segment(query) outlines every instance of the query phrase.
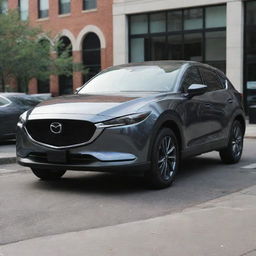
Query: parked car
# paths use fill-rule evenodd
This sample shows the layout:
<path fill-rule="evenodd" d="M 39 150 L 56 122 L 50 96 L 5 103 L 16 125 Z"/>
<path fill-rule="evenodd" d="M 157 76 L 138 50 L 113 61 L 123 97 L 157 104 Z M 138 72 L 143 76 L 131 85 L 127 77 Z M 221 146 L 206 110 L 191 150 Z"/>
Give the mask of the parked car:
<path fill-rule="evenodd" d="M 31 96 L 23 93 L 0 93 L 0 119 L 1 123 L 0 130 L 0 140 L 15 138 L 16 132 L 16 128 L 19 117 L 22 113 L 32 108 L 40 102 L 42 101 L 36 97 Z"/>
<path fill-rule="evenodd" d="M 116 66 L 105 70 L 85 84 L 75 95 L 56 98 L 42 103 L 33 109 L 21 115 L 18 125 L 17 142 L 17 161 L 22 165 L 30 167 L 35 175 L 44 180 L 60 178 L 68 170 L 113 171 L 121 172 L 125 169 L 132 171 L 143 170 L 147 181 L 156 188 L 168 187 L 174 180 L 182 159 L 215 150 L 220 151 L 220 156 L 224 163 L 235 163 L 240 160 L 243 148 L 243 139 L 245 131 L 245 120 L 241 95 L 233 86 L 226 76 L 219 70 L 204 64 L 182 61 L 162 61 Z"/>

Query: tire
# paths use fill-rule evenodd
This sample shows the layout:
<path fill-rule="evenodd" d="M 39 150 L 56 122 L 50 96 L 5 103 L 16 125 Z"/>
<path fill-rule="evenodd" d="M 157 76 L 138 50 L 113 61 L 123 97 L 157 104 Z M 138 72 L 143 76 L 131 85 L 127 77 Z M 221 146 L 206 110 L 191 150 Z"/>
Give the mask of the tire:
<path fill-rule="evenodd" d="M 59 179 L 65 174 L 66 170 L 62 170 L 48 169 L 35 169 L 33 168 L 31 169 L 34 174 L 34 175 L 43 180 L 54 180 Z"/>
<path fill-rule="evenodd" d="M 240 158 L 241 159 L 243 148 L 243 142 L 244 134 L 242 126 L 240 122 L 236 120 L 235 120 L 232 125 L 229 136 L 229 142 L 227 147 L 223 149 L 219 152 L 221 160 L 225 163 L 228 164 L 233 164 L 239 162 Z"/>
<path fill-rule="evenodd" d="M 179 168 L 180 155 L 178 142 L 176 136 L 172 130 L 167 128 L 162 128 L 156 137 L 152 148 L 151 159 L 151 169 L 145 173 L 145 177 L 148 185 L 153 188 L 158 189 L 169 187 L 173 182 L 175 178 L 177 172 Z"/>

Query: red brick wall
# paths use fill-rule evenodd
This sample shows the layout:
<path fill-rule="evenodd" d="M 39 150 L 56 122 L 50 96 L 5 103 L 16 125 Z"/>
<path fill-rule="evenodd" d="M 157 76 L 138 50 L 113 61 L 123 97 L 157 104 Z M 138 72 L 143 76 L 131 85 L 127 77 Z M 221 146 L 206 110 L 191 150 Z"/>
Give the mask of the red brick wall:
<path fill-rule="evenodd" d="M 44 19 L 38 19 L 38 11 L 37 0 L 29 0 L 29 19 L 32 26 L 41 26 L 46 31 L 50 31 L 52 38 L 59 34 L 62 30 L 66 29 L 70 31 L 76 39 L 81 30 L 88 25 L 93 25 L 98 27 L 103 32 L 106 43 L 106 48 L 101 50 L 101 63 L 102 69 L 109 67 L 113 64 L 113 37 L 112 14 L 112 0 L 97 0 L 97 10 L 93 10 L 83 11 L 83 0 L 71 0 L 71 13 L 64 15 L 58 15 L 58 0 L 49 0 L 49 17 Z M 76 71 L 73 78 L 73 85 L 74 89 L 82 85 L 82 76 Z M 51 83 L 50 87 L 53 94 L 58 94 L 58 79 L 51 77 Z M 17 8 L 18 4 L 18 0 L 9 0 L 9 8 Z M 73 53 L 74 62 L 75 61 L 81 60 L 81 52 L 75 51 Z M 36 91 L 37 86 L 35 81 L 31 81 L 29 91 L 37 92 Z"/>

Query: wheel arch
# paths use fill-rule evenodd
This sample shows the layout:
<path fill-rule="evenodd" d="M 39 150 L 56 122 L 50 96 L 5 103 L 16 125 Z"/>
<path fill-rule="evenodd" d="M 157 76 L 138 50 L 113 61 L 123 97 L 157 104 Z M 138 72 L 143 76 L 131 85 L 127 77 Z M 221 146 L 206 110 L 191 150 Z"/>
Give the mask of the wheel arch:
<path fill-rule="evenodd" d="M 149 161 L 151 159 L 151 155 L 153 144 L 159 131 L 164 128 L 168 128 L 172 130 L 177 137 L 180 149 L 180 153 L 184 148 L 184 136 L 182 130 L 182 125 L 181 121 L 177 115 L 172 112 L 165 112 L 159 117 L 157 122 L 154 127 L 150 142 L 148 156 Z"/>
<path fill-rule="evenodd" d="M 239 122 L 242 126 L 244 135 L 245 133 L 246 127 L 246 123 L 244 118 L 243 115 L 240 114 L 238 115 L 233 119 L 238 121 L 239 121 Z"/>

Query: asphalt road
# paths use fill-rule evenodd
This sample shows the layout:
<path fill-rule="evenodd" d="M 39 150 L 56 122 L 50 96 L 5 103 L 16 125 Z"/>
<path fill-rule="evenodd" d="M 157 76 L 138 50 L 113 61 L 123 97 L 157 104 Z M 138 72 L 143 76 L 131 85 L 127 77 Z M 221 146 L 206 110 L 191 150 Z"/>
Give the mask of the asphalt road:
<path fill-rule="evenodd" d="M 256 184 L 256 169 L 243 167 L 256 162 L 256 139 L 246 139 L 244 154 L 240 163 L 235 165 L 225 165 L 221 163 L 217 151 L 194 158 L 185 161 L 174 185 L 167 189 L 158 191 L 148 190 L 145 186 L 141 177 L 95 173 L 67 172 L 63 179 L 57 182 L 44 182 L 39 180 L 30 173 L 29 169 L 15 165 L 0 165 L 0 245 L 47 235 L 57 234 L 125 223 L 173 213 L 203 202 L 232 193 Z"/>

